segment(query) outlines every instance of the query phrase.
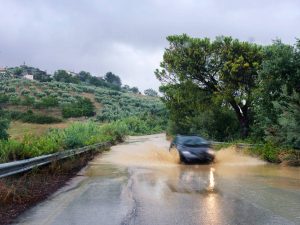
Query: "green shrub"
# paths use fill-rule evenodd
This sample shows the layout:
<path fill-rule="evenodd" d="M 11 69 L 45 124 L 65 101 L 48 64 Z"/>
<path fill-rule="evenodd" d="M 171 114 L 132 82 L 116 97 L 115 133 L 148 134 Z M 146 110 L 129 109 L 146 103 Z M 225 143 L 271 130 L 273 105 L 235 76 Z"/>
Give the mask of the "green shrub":
<path fill-rule="evenodd" d="M 77 117 L 81 117 L 83 116 L 90 117 L 95 115 L 95 111 L 94 113 L 95 108 L 93 104 L 88 98 L 84 98 L 84 99 L 81 98 L 77 100 L 77 102 L 65 105 L 62 110 L 62 114 L 64 118 Z"/>
<path fill-rule="evenodd" d="M 101 132 L 103 137 L 104 137 L 109 141 L 114 142 L 118 142 L 123 141 L 125 136 L 128 135 L 129 131 L 127 125 L 122 121 L 117 121 L 115 122 L 103 125 L 101 128 Z"/>
<path fill-rule="evenodd" d="M 41 98 L 40 106 L 41 105 L 43 107 L 49 108 L 50 107 L 54 107 L 58 106 L 58 102 L 57 98 L 52 96 L 47 96 L 49 97 L 45 97 Z"/>
<path fill-rule="evenodd" d="M 2 115 L 1 116 L 1 111 L 0 114 L 0 140 L 7 140 L 9 136 L 7 132 L 7 130 L 9 126 L 9 120 Z"/>
<path fill-rule="evenodd" d="M 13 95 L 11 97 L 10 95 L 9 102 L 10 103 L 14 105 L 18 105 L 21 104 L 22 101 L 20 97 Z"/>
<path fill-rule="evenodd" d="M 94 140 L 96 142 L 101 140 L 95 140 L 95 136 L 96 138 L 100 133 L 100 128 L 97 124 L 90 122 L 86 123 L 75 123 L 73 124 L 69 127 L 65 129 L 65 144 L 68 148 L 79 147 L 89 144 L 92 144 L 90 140 Z"/>
<path fill-rule="evenodd" d="M 35 102 L 35 98 L 31 96 L 25 96 L 25 97 L 22 102 L 22 105 L 28 106 L 32 106 Z"/>
<path fill-rule="evenodd" d="M 20 154 L 23 150 L 23 144 L 15 140 L 6 140 L 4 141 L 0 141 L 0 162 L 5 162 L 12 161 L 20 159 L 19 156 Z"/>
<path fill-rule="evenodd" d="M 252 148 L 250 148 L 247 150 L 249 153 L 260 157 L 264 160 L 274 163 L 279 163 L 280 161 L 279 157 L 280 151 L 280 150 L 278 147 L 271 143 L 266 143 L 262 145 L 258 145 Z"/>
<path fill-rule="evenodd" d="M 45 115 L 35 114 L 30 110 L 26 112 L 27 113 L 16 111 L 9 111 L 8 114 L 9 114 L 11 119 L 16 120 L 21 120 L 22 122 L 33 123 L 41 124 L 45 124 L 58 123 L 63 121 L 59 118 L 54 117 Z"/>
<path fill-rule="evenodd" d="M 5 94 L 0 94 L 0 103 L 7 103 L 9 100 L 9 96 Z"/>

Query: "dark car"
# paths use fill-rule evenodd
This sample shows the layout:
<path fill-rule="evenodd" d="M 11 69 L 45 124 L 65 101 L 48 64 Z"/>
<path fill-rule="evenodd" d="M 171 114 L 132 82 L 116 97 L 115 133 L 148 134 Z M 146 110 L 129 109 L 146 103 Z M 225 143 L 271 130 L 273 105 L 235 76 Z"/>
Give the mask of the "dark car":
<path fill-rule="evenodd" d="M 176 148 L 179 154 L 181 162 L 187 163 L 206 162 L 211 162 L 213 161 L 215 157 L 215 153 L 214 152 L 211 148 L 210 143 L 201 137 L 197 136 L 193 136 L 177 135 L 170 145 L 170 151 L 172 148 Z"/>

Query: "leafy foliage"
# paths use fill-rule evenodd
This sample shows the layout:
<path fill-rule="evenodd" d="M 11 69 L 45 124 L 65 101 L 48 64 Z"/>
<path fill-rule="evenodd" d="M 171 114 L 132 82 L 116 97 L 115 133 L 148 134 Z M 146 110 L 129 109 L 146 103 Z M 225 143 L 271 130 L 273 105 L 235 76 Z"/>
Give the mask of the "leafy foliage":
<path fill-rule="evenodd" d="M 79 83 L 79 79 L 77 77 L 71 76 L 73 75 L 64 70 L 59 70 L 55 72 L 53 77 L 54 79 L 55 80 L 60 82 L 71 83 Z"/>
<path fill-rule="evenodd" d="M 210 139 L 224 141 L 233 139 L 239 136 L 239 126 L 235 116 L 234 112 L 225 107 L 218 106 L 213 102 L 212 95 L 208 92 L 199 88 L 191 82 L 187 82 L 175 85 L 166 85 L 160 88 L 163 93 L 164 93 L 163 100 L 170 112 L 170 119 L 167 130 L 169 134 L 200 134 L 200 135 Z"/>
<path fill-rule="evenodd" d="M 111 72 L 107 72 L 105 75 L 104 79 L 109 83 L 114 85 L 118 87 L 122 87 L 120 86 L 122 85 L 120 77 L 116 75 Z"/>
<path fill-rule="evenodd" d="M 300 40 L 293 46 L 285 44 L 278 40 L 268 46 L 260 46 L 236 40 L 229 37 L 219 37 L 212 41 L 208 39 L 191 38 L 185 35 L 167 37 L 170 45 L 165 51 L 161 69 L 156 71 L 156 75 L 162 84 L 160 91 L 164 94 L 162 98 L 170 113 L 170 119 L 168 127 L 168 133 L 196 133 L 215 140 L 232 140 L 242 137 L 248 137 L 253 141 L 267 143 L 258 150 L 254 150 L 266 160 L 273 162 L 279 162 L 280 151 L 276 148 L 272 149 L 275 145 L 283 148 L 300 148 L 300 81 Z M 237 133 L 241 130 L 241 136 Z"/>
<path fill-rule="evenodd" d="M 267 46 L 264 50 L 264 60 L 262 68 L 260 72 L 255 93 L 256 98 L 254 104 L 255 120 L 252 128 L 254 137 L 275 143 L 275 144 L 286 145 L 300 148 L 300 141 L 299 137 L 300 129 L 300 120 L 299 116 L 300 108 L 300 42 L 298 41 L 297 45 L 293 46 L 284 44 L 280 41 L 275 41 L 272 46 Z"/>
<path fill-rule="evenodd" d="M 58 118 L 50 116 L 38 114 L 34 114 L 31 110 L 29 110 L 25 113 L 17 111 L 11 111 L 7 112 L 11 119 L 16 120 L 20 120 L 23 122 L 41 124 L 46 124 L 57 123 L 62 122 L 62 120 Z"/>
<path fill-rule="evenodd" d="M 158 93 L 154 90 L 150 88 L 151 89 L 146 89 L 144 92 L 144 94 L 148 96 L 157 97 L 158 95 Z"/>
<path fill-rule="evenodd" d="M 0 99 L 3 99 L 4 108 L 7 105 L 26 105 L 26 110 L 30 109 L 34 111 L 40 110 L 43 111 L 50 111 L 55 108 L 62 112 L 64 118 L 83 116 L 92 116 L 96 115 L 99 121 L 109 121 L 116 120 L 132 116 L 141 116 L 145 114 L 157 115 L 164 115 L 166 118 L 166 111 L 164 106 L 160 99 L 141 95 L 136 95 L 127 90 L 126 92 L 99 87 L 95 87 L 88 85 L 58 82 L 54 81 L 41 83 L 36 81 L 31 81 L 23 79 L 11 79 L 0 80 Z M 84 96 L 88 96 L 88 100 L 83 100 Z M 95 108 L 97 102 L 102 105 Z"/>
<path fill-rule="evenodd" d="M 2 111 L 0 108 L 0 140 L 7 140 L 9 138 L 9 134 L 7 132 L 8 127 L 9 129 L 9 125 L 10 121 L 9 120 Z"/>
<path fill-rule="evenodd" d="M 166 111 L 164 106 L 161 101 L 157 98 L 141 97 L 130 94 L 113 91 L 104 91 L 101 93 L 97 92 L 96 96 L 96 100 L 103 105 L 103 107 L 97 118 L 100 121 L 112 121 L 124 118 L 135 116 L 153 115 L 160 116 L 166 118 Z"/>
<path fill-rule="evenodd" d="M 95 108 L 92 102 L 87 98 L 79 98 L 77 102 L 65 105 L 62 110 L 62 114 L 64 118 L 76 117 L 80 117 L 84 116 L 88 117 L 93 116 L 95 115 L 95 111 L 94 113 Z"/>
<path fill-rule="evenodd" d="M 248 134 L 250 120 L 249 109 L 252 99 L 251 92 L 255 84 L 255 80 L 262 61 L 261 47 L 247 42 L 241 42 L 230 37 L 219 37 L 212 41 L 207 38 L 202 39 L 196 38 L 192 38 L 184 34 L 166 37 L 169 42 L 169 47 L 165 51 L 161 66 L 162 70 L 156 70 L 156 75 L 163 85 L 180 85 L 186 82 L 191 82 L 200 89 L 210 94 L 214 100 L 231 106 L 235 113 L 241 128 L 241 133 L 245 138 Z"/>

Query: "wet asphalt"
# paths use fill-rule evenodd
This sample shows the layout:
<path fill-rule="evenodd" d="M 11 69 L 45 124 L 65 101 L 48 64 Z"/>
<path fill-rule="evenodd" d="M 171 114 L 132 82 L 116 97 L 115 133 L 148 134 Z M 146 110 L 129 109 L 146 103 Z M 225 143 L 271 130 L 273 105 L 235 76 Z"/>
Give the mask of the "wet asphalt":
<path fill-rule="evenodd" d="M 215 225 L 224 224 L 228 225 L 241 224 L 268 224 L 277 225 L 300 224 L 300 168 L 290 168 L 267 164 L 253 158 L 236 156 L 234 152 L 226 151 L 217 155 L 220 161 L 210 165 L 185 165 L 179 164 L 176 154 L 167 152 L 169 143 L 162 134 L 139 137 L 132 137 L 124 143 L 114 147 L 108 152 L 96 158 L 65 187 L 53 195 L 47 200 L 28 211 L 18 219 L 17 224 L 56 225 L 87 225 L 91 224 L 108 225 L 176 225 L 191 225 L 202 224 Z"/>

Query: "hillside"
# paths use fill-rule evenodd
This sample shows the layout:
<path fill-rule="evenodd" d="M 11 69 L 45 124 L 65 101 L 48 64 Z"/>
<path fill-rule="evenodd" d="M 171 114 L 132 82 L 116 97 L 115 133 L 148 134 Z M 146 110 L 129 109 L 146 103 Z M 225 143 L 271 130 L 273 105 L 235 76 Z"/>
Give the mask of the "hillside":
<path fill-rule="evenodd" d="M 143 119 L 159 118 L 162 124 L 166 113 L 165 107 L 158 97 L 153 97 L 121 91 L 113 90 L 109 88 L 92 86 L 82 83 L 77 84 L 71 83 L 66 83 L 54 81 L 48 82 L 42 82 L 20 78 L 14 78 L 2 76 L 0 82 L 0 106 L 10 117 L 13 121 L 19 121 L 11 123 L 11 129 L 13 137 L 23 126 L 22 122 L 38 124 L 60 124 L 56 127 L 65 127 L 61 124 L 67 124 L 71 121 L 78 120 L 82 121 L 89 118 L 95 121 L 102 122 L 108 122 L 131 117 L 137 117 Z M 36 124 L 33 129 L 39 130 Z M 20 129 L 15 128 L 16 124 Z M 48 128 L 44 125 L 40 127 Z"/>

